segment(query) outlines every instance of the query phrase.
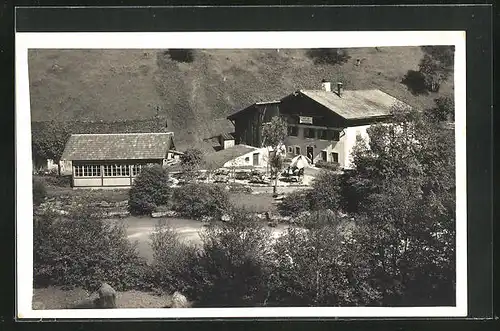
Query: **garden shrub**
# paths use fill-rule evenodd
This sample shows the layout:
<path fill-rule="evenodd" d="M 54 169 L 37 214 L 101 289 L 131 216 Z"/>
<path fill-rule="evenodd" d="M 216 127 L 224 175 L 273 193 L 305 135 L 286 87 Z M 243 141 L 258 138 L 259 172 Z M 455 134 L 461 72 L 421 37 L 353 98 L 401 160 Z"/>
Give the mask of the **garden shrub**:
<path fill-rule="evenodd" d="M 376 304 L 380 299 L 380 293 L 370 283 L 369 279 L 370 273 L 369 259 L 365 257 L 366 250 L 357 242 L 344 235 L 337 224 L 324 224 L 307 230 L 291 226 L 284 235 L 278 238 L 274 247 L 273 263 L 274 268 L 270 280 L 270 306 L 360 306 Z"/>
<path fill-rule="evenodd" d="M 145 260 L 139 257 L 135 245 L 128 240 L 125 229 L 123 225 L 100 219 L 93 216 L 88 208 L 83 207 L 82 209 L 73 211 L 68 218 L 61 218 L 50 212 L 35 217 L 33 254 L 34 260 L 34 286 L 47 286 L 52 285 L 81 287 L 93 292 L 100 286 L 101 282 L 108 282 L 115 290 L 138 289 L 150 289 L 150 272 Z"/>
<path fill-rule="evenodd" d="M 195 258 L 196 252 L 196 247 L 181 242 L 178 233 L 168 225 L 162 225 L 160 224 L 156 226 L 155 231 L 151 236 L 151 245 L 153 252 L 153 261 L 151 266 L 155 285 L 158 288 L 170 293 L 177 291 L 183 293 L 189 284 L 189 277 L 186 277 L 186 271 Z"/>
<path fill-rule="evenodd" d="M 215 184 L 197 183 L 189 183 L 181 187 L 175 188 L 173 192 L 172 199 L 173 209 L 185 216 L 196 219 L 202 218 L 203 216 L 220 217 L 228 210 L 229 204 L 229 195 L 223 186 Z"/>
<path fill-rule="evenodd" d="M 340 197 L 339 194 L 341 183 L 340 179 L 341 175 L 337 173 L 330 171 L 322 171 L 314 180 L 312 184 L 312 188 L 309 192 L 310 194 L 309 196 L 311 204 L 310 206 L 312 210 L 320 210 L 329 209 L 335 212 L 339 207 L 339 201 Z"/>
<path fill-rule="evenodd" d="M 129 192 L 129 199 L 128 204 L 130 213 L 136 215 L 142 215 L 151 213 L 155 210 L 157 206 L 168 204 L 170 196 L 169 176 L 167 170 L 158 165 L 144 168 L 136 178 Z"/>
<path fill-rule="evenodd" d="M 59 187 L 71 187 L 72 181 L 71 175 L 67 176 L 51 175 L 47 175 L 49 176 L 44 176 L 43 178 L 47 184 L 52 186 Z"/>
<path fill-rule="evenodd" d="M 186 289 L 187 296 L 195 302 L 194 307 L 247 307 L 264 306 L 268 297 L 268 282 L 270 266 L 271 246 L 270 242 L 271 238 L 269 231 L 247 213 L 235 211 L 231 215 L 231 222 L 212 224 L 201 232 L 203 246 L 192 263 L 190 263 L 188 271 L 190 287 Z"/>
<path fill-rule="evenodd" d="M 41 204 L 44 200 L 47 195 L 46 185 L 42 178 L 41 179 L 37 177 L 33 177 L 32 185 L 34 186 L 32 187 L 33 193 L 33 204 L 37 206 Z"/>
<path fill-rule="evenodd" d="M 305 211 L 309 211 L 311 207 L 311 192 L 308 190 L 299 190 L 291 193 L 285 196 L 281 203 L 277 207 L 280 214 L 284 216 L 295 216 Z"/>
<path fill-rule="evenodd" d="M 340 169 L 340 164 L 337 162 L 329 162 L 321 160 L 320 160 L 315 163 L 315 165 L 316 167 L 321 168 L 326 170 L 337 171 Z"/>

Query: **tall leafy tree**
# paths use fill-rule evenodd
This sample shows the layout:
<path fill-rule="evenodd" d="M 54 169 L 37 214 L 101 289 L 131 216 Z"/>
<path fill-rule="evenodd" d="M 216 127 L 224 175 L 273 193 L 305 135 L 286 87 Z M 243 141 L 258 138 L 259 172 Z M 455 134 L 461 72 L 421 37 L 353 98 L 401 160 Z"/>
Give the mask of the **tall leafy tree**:
<path fill-rule="evenodd" d="M 277 193 L 277 184 L 279 172 L 282 168 L 283 164 L 283 160 L 280 151 L 285 139 L 287 136 L 287 122 L 283 118 L 279 116 L 274 116 L 270 122 L 264 123 L 262 132 L 263 138 L 263 146 L 270 148 L 269 155 L 269 163 L 271 167 L 271 172 L 275 179 L 273 190 L 273 194 L 276 195 Z"/>
<path fill-rule="evenodd" d="M 194 148 L 188 148 L 180 158 L 182 170 L 186 174 L 189 179 L 193 179 L 195 174 L 200 168 L 204 161 L 204 157 L 203 153 L 200 149 Z"/>
<path fill-rule="evenodd" d="M 436 119 L 419 112 L 396 113 L 393 124 L 373 125 L 369 131 L 370 147 L 358 146 L 353 155 L 355 169 L 347 175 L 344 183 L 355 188 L 350 190 L 350 195 L 358 203 L 350 210 L 356 212 L 361 231 L 357 232 L 362 242 L 374 252 L 372 270 L 385 304 L 453 304 L 455 259 L 454 251 L 455 223 L 455 159 L 453 130 L 443 128 Z"/>
<path fill-rule="evenodd" d="M 32 152 L 34 160 L 42 160 L 51 159 L 55 162 L 58 163 L 64 151 L 65 145 L 71 134 L 69 128 L 62 122 L 50 121 L 32 132 Z"/>

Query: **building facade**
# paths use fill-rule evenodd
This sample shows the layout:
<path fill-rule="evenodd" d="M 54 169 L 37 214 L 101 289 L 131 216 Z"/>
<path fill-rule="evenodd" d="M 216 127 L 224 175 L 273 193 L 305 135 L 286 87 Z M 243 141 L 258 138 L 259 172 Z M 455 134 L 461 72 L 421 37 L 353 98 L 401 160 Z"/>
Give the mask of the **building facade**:
<path fill-rule="evenodd" d="M 130 187 L 143 168 L 152 165 L 166 166 L 170 161 L 178 157 L 173 140 L 173 133 L 139 133 L 117 134 L 75 134 L 71 136 L 66 144 L 61 160 L 61 173 L 72 176 L 72 184 L 74 188 L 99 188 L 108 187 L 113 188 Z"/>
<path fill-rule="evenodd" d="M 288 122 L 288 135 L 284 141 L 288 158 L 298 155 L 306 156 L 314 163 L 321 160 L 327 162 L 336 162 L 343 168 L 351 168 L 351 152 L 358 138 L 368 139 L 367 130 L 372 124 L 387 121 L 391 116 L 394 107 L 410 107 L 395 98 L 379 90 L 343 90 L 340 82 L 333 91 L 329 82 L 323 82 L 321 90 L 300 90 L 286 96 L 278 101 L 255 104 L 231 115 L 227 118 L 234 124 L 236 142 L 258 147 L 262 146 L 262 125 L 267 122 L 274 116 L 281 116 Z"/>

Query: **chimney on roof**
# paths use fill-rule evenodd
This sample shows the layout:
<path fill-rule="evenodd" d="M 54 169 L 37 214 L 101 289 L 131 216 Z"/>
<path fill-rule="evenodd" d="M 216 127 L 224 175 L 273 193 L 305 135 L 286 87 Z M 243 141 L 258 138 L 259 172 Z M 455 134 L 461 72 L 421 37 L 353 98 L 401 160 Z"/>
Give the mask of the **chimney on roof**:
<path fill-rule="evenodd" d="M 342 95 L 342 89 L 343 83 L 341 82 L 337 82 L 337 93 L 340 98 Z"/>
<path fill-rule="evenodd" d="M 322 82 L 322 89 L 327 92 L 331 92 L 331 82 L 327 81 L 323 79 Z"/>

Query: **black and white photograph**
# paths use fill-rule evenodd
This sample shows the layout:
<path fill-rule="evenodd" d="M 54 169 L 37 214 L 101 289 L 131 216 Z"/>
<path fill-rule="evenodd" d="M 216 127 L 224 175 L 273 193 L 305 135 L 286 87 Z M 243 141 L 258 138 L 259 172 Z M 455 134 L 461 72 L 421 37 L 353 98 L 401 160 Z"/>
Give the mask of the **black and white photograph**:
<path fill-rule="evenodd" d="M 149 37 L 91 33 L 86 36 L 19 34 L 17 115 L 19 119 L 17 153 L 18 180 L 25 182 L 17 196 L 27 202 L 18 211 L 18 243 L 19 283 L 27 285 L 18 291 L 23 315 L 50 317 L 88 317 L 375 316 L 465 316 L 467 311 L 465 144 L 465 40 L 460 32 L 365 32 L 243 33 L 185 35 L 153 34 Z"/>

